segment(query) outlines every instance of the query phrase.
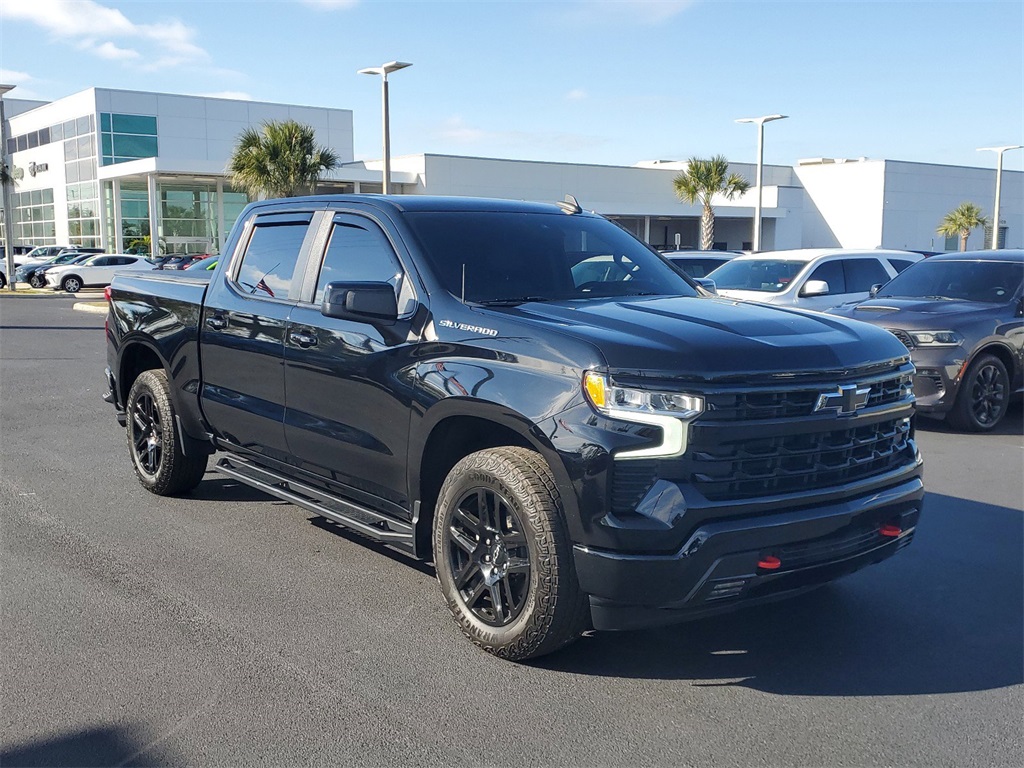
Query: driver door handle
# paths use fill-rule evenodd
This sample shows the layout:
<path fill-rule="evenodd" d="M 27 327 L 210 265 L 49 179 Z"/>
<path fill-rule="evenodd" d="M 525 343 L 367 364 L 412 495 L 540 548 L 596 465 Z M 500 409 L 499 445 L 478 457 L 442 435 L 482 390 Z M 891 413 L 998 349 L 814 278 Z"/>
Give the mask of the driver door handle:
<path fill-rule="evenodd" d="M 226 328 L 228 324 L 227 319 L 222 315 L 213 315 L 206 318 L 205 322 L 208 327 L 214 330 L 222 330 Z"/>

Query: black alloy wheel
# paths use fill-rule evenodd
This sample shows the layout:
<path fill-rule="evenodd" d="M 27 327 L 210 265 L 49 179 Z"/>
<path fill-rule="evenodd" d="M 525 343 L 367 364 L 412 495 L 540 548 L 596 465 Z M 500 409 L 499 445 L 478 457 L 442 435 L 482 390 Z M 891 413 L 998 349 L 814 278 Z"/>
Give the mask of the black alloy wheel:
<path fill-rule="evenodd" d="M 136 475 L 143 486 L 152 493 L 164 496 L 181 494 L 192 489 L 201 481 L 207 465 L 208 455 L 200 446 L 193 446 L 186 454 L 182 442 L 183 438 L 175 428 L 175 411 L 166 374 L 163 370 L 148 370 L 140 373 L 132 385 L 125 405 L 126 419 L 126 442 Z"/>
<path fill-rule="evenodd" d="M 948 417 L 951 424 L 957 429 L 978 432 L 991 430 L 1001 421 L 1007 410 L 1009 402 L 1009 377 L 1004 364 L 997 356 L 985 354 L 978 357 L 969 367 L 960 385 L 960 390 L 953 408 Z"/>
<path fill-rule="evenodd" d="M 476 488 L 465 493 L 456 505 L 447 533 L 451 545 L 448 551 L 449 569 L 454 576 L 459 598 L 470 612 L 484 623 L 497 627 L 507 626 L 519 616 L 526 602 L 531 575 L 528 544 L 522 524 L 508 500 L 491 488 Z"/>
<path fill-rule="evenodd" d="M 482 450 L 464 457 L 451 469 L 440 490 L 433 523 L 433 550 L 438 582 L 452 614 L 465 636 L 481 649 L 504 659 L 519 661 L 551 653 L 576 639 L 589 624 L 589 598 L 580 590 L 561 498 L 550 466 L 542 455 L 525 447 L 504 446 Z"/>
<path fill-rule="evenodd" d="M 136 463 L 141 470 L 152 477 L 159 472 L 163 449 L 163 426 L 158 408 L 151 393 L 145 391 L 134 401 L 131 416 L 131 435 Z"/>
<path fill-rule="evenodd" d="M 43 288 L 46 284 L 45 277 L 41 273 L 35 272 L 30 275 L 28 282 L 30 286 L 37 289 Z"/>

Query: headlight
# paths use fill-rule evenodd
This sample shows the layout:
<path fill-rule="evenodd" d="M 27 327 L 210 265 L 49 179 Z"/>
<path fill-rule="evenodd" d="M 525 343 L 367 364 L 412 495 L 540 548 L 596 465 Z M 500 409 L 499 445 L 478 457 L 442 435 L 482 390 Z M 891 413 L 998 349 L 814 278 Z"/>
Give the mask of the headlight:
<path fill-rule="evenodd" d="M 959 346 L 963 341 L 963 337 L 955 331 L 945 330 L 937 331 L 911 331 L 907 332 L 918 346 Z"/>
<path fill-rule="evenodd" d="M 616 459 L 669 458 L 683 455 L 687 446 L 688 423 L 705 410 L 702 396 L 684 393 L 663 392 L 613 386 L 604 375 L 589 371 L 584 375 L 583 388 L 588 401 L 602 414 L 615 419 L 661 427 L 663 434 L 662 443 L 652 447 L 620 451 L 615 454 Z"/>

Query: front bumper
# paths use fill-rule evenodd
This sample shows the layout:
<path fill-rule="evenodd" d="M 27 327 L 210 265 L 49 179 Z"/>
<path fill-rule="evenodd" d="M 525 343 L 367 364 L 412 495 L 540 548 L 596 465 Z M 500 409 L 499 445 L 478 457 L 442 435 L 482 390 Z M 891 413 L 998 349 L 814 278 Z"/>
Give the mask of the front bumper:
<path fill-rule="evenodd" d="M 639 555 L 605 551 L 579 545 L 574 546 L 575 563 L 581 589 L 590 595 L 592 619 L 595 629 L 629 629 L 670 624 L 798 592 L 888 558 L 910 543 L 920 514 L 924 492 L 919 476 L 888 489 L 825 506 L 731 520 L 709 521 L 695 531 L 677 553 L 661 556 Z"/>
<path fill-rule="evenodd" d="M 927 414 L 941 415 L 953 408 L 967 360 L 967 355 L 964 349 L 960 347 L 927 350 L 923 349 L 912 350 L 911 357 L 916 369 L 913 381 L 917 412 Z"/>

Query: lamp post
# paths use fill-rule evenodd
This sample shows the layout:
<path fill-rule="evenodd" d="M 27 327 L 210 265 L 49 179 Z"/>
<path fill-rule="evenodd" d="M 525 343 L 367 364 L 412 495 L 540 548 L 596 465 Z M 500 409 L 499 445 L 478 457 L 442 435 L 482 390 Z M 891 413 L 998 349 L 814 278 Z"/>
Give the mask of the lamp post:
<path fill-rule="evenodd" d="M 761 249 L 762 211 L 762 188 L 764 123 L 787 118 L 789 116 L 777 114 L 758 117 L 737 119 L 736 123 L 755 123 L 758 127 L 758 140 L 756 174 L 756 204 L 754 221 L 752 249 L 756 252 Z"/>
<path fill-rule="evenodd" d="M 14 231 L 11 204 L 10 186 L 13 180 L 13 168 L 7 150 L 7 125 L 3 97 L 16 86 L 0 83 L 0 160 L 5 171 L 2 186 L 3 217 L 6 272 L 9 291 L 15 291 L 14 242 Z"/>
<path fill-rule="evenodd" d="M 382 79 L 383 127 L 383 156 L 384 164 L 382 194 L 390 194 L 390 151 L 389 116 L 388 75 L 392 72 L 411 66 L 409 62 L 392 61 L 377 67 L 366 68 L 358 70 L 358 74 L 380 75 Z"/>
<path fill-rule="evenodd" d="M 995 192 L 991 249 L 998 249 L 1000 204 L 1001 194 L 1001 179 L 1003 159 L 1003 153 L 1009 150 L 1020 149 L 1023 145 L 1009 145 L 1005 146 L 978 148 L 977 151 L 993 151 L 997 153 L 996 187 Z"/>

